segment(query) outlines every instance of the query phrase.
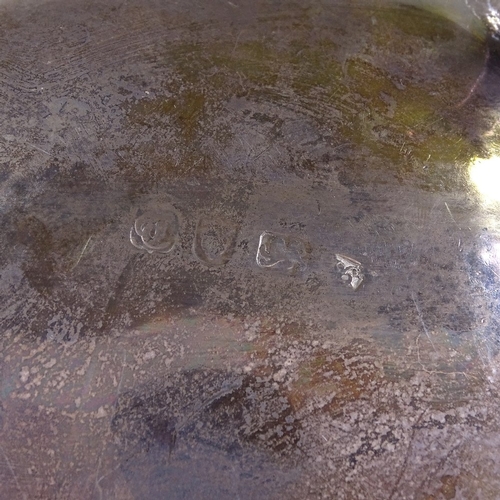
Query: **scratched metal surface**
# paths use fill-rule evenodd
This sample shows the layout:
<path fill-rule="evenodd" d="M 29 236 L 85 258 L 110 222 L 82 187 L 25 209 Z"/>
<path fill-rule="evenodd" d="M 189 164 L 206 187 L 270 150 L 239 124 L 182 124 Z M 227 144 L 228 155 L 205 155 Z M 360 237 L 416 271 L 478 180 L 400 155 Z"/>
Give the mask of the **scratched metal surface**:
<path fill-rule="evenodd" d="M 500 496 L 498 365 L 500 247 L 499 54 L 491 27 L 497 18 L 491 4 L 464 11 L 442 3 L 429 10 L 379 3 L 253 1 L 79 1 L 5 2 L 0 5 L 0 405 L 0 497 L 12 499 L 253 499 L 257 498 L 496 499 Z"/>

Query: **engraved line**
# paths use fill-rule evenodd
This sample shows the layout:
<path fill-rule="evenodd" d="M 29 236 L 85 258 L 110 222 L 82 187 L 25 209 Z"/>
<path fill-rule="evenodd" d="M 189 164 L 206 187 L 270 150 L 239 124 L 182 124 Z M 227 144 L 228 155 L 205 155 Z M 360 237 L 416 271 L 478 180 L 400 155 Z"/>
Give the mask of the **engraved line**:
<path fill-rule="evenodd" d="M 77 261 L 71 270 L 73 270 L 79 263 L 84 253 L 85 252 L 92 237 L 92 235 L 91 235 L 86 242 L 81 252 Z"/>
<path fill-rule="evenodd" d="M 0 446 L 0 449 L 10 471 L 13 477 L 18 490 L 22 495 L 25 500 L 27 499 L 27 496 L 25 492 L 23 492 L 17 477 L 10 461 L 2 446 Z"/>
<path fill-rule="evenodd" d="M 459 229 L 461 230 L 461 228 L 456 221 L 447 203 L 448 202 L 444 202 L 446 208 L 452 220 L 458 228 Z"/>
<path fill-rule="evenodd" d="M 414 293 L 412 292 L 411 296 L 416 308 L 420 322 L 426 335 L 432 346 L 435 352 L 437 352 L 428 330 L 423 319 L 421 311 L 417 301 Z"/>

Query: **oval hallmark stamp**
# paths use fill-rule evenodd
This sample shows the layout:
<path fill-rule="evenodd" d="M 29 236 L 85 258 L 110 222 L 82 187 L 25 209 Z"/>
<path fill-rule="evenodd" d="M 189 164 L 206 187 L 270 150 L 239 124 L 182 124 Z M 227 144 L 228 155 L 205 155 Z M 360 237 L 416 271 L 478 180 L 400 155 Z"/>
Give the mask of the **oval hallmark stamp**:
<path fill-rule="evenodd" d="M 227 220 L 221 219 L 213 220 L 207 217 L 201 217 L 198 221 L 193 242 L 193 252 L 199 260 L 209 267 L 216 267 L 224 265 L 229 262 L 235 248 L 237 235 L 238 231 L 236 226 Z"/>

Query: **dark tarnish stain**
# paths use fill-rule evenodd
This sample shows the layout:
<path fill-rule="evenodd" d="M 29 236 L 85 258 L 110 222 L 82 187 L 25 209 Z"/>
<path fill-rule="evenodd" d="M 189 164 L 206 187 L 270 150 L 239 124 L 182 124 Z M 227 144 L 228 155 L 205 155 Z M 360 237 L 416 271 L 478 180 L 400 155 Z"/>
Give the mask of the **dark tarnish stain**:
<path fill-rule="evenodd" d="M 57 283 L 56 264 L 54 252 L 54 240 L 51 232 L 42 221 L 33 216 L 26 216 L 28 217 L 18 219 L 13 236 L 10 241 L 15 245 L 18 244 L 28 249 L 30 257 L 23 262 L 23 269 L 27 278 L 34 288 L 41 293 L 50 293 L 52 289 Z"/>
<path fill-rule="evenodd" d="M 320 396 L 328 401 L 321 411 L 325 410 L 333 415 L 337 415 L 345 405 L 360 398 L 369 398 L 383 377 L 381 370 L 375 366 L 376 354 L 370 344 L 362 340 L 353 342 L 333 356 L 330 354 L 318 352 L 314 358 L 301 366 L 299 370 L 300 376 L 291 389 L 290 396 L 293 406 L 297 410 L 306 406 L 308 402 Z"/>
<path fill-rule="evenodd" d="M 446 500 L 453 500 L 456 496 L 456 489 L 457 477 L 449 475 L 444 475 L 441 479 L 442 485 L 439 492 L 443 495 Z"/>
<path fill-rule="evenodd" d="M 118 277 L 115 284 L 114 289 L 111 295 L 108 299 L 104 313 L 104 320 L 101 329 L 102 333 L 108 331 L 110 327 L 120 314 L 126 291 L 131 281 L 133 281 L 135 267 L 142 262 L 144 256 L 136 255 L 132 255 Z"/>
<path fill-rule="evenodd" d="M 161 447 L 167 454 L 175 453 L 176 442 L 180 440 L 206 444 L 221 449 L 230 454 L 239 453 L 247 447 L 263 448 L 284 456 L 294 454 L 294 448 L 300 437 L 300 423 L 286 394 L 279 392 L 267 382 L 252 376 L 230 378 L 219 372 L 201 370 L 182 373 L 171 380 L 164 379 L 165 388 L 146 391 L 140 395 L 136 393 L 124 394 L 120 399 L 110 427 L 117 438 L 120 452 L 126 455 L 147 452 L 153 447 Z"/>

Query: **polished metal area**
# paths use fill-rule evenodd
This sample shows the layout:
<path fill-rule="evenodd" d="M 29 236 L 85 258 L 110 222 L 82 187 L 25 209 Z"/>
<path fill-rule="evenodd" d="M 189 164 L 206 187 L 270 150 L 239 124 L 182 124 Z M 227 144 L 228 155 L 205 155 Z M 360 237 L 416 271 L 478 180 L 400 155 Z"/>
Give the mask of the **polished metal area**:
<path fill-rule="evenodd" d="M 393 2 L 287 1 L 49 0 L 0 3 L 0 298 L 0 498 L 11 499 L 462 499 L 500 499 L 499 327 L 500 323 L 500 44 L 496 34 L 498 14 L 491 2 L 397 4 Z"/>

